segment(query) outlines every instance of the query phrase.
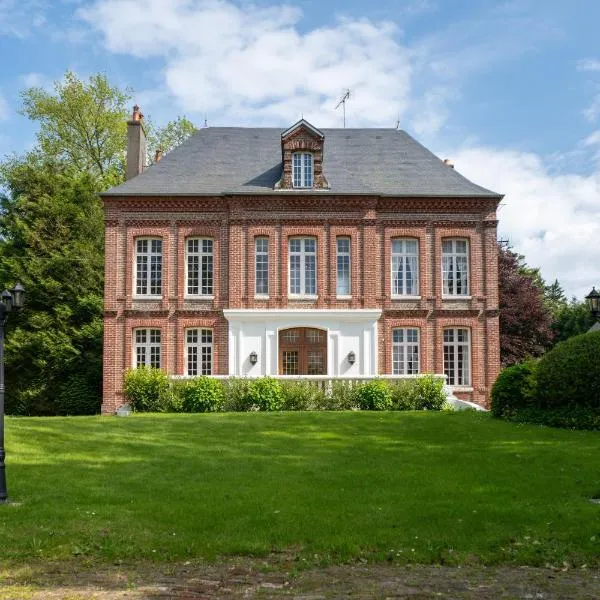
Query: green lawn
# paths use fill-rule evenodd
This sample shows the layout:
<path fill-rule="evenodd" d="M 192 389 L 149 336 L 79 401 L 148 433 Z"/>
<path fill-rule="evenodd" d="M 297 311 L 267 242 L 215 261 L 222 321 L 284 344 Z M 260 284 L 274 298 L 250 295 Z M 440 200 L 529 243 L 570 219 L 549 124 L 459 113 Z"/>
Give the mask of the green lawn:
<path fill-rule="evenodd" d="M 186 415 L 137 415 L 127 418 L 7 418 L 7 473 L 11 505 L 0 505 L 0 558 L 11 561 L 58 560 L 79 556 L 97 560 L 152 559 L 171 562 L 190 558 L 211 559 L 220 554 L 260 555 L 278 551 L 312 562 L 339 562 L 355 558 L 425 563 L 491 563 L 599 565 L 600 561 L 600 507 L 588 499 L 600 493 L 600 434 L 509 424 L 477 413 L 332 413 L 323 412 Z"/>

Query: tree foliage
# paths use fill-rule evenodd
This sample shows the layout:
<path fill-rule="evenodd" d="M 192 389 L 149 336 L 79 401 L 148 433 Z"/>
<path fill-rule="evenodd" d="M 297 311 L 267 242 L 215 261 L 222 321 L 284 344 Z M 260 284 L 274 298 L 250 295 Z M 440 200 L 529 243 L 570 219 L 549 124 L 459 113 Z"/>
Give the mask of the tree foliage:
<path fill-rule="evenodd" d="M 178 117 L 174 120 L 169 122 L 163 127 L 156 127 L 151 120 L 147 120 L 145 126 L 147 137 L 147 142 L 148 156 L 147 160 L 148 164 L 152 164 L 154 160 L 156 151 L 159 150 L 164 154 L 166 154 L 184 142 L 196 129 L 192 122 L 185 117 Z"/>
<path fill-rule="evenodd" d="M 498 257 L 499 265 L 500 342 L 501 364 L 505 366 L 517 363 L 526 358 L 540 355 L 550 346 L 552 339 L 552 332 L 551 328 L 552 316 L 545 301 L 543 280 L 536 269 L 531 269 L 525 265 L 523 257 L 500 244 Z"/>
<path fill-rule="evenodd" d="M 37 137 L 39 149 L 44 155 L 68 162 L 80 173 L 87 172 L 100 179 L 100 188 L 118 183 L 123 178 L 126 143 L 127 104 L 130 99 L 129 91 L 112 86 L 104 74 L 92 75 L 86 83 L 71 72 L 67 72 L 62 80 L 54 83 L 54 94 L 39 87 L 33 87 L 21 92 L 23 107 L 21 112 L 30 119 L 39 123 L 40 127 Z"/>
<path fill-rule="evenodd" d="M 23 311 L 11 315 L 6 348 L 7 412 L 19 414 L 82 414 L 98 411 L 101 394 L 102 329 L 104 254 L 103 209 L 97 193 L 123 181 L 126 150 L 126 125 L 130 92 L 111 85 L 105 75 L 97 74 L 84 81 L 68 71 L 62 80 L 55 83 L 53 92 L 31 87 L 22 93 L 22 113 L 39 125 L 36 147 L 29 154 L 9 157 L 0 163 L 0 268 L 1 283 L 8 288 L 19 280 L 26 288 L 26 303 Z M 175 146 L 194 129 L 186 118 L 180 118 L 162 128 L 152 127 L 151 142 L 167 150 Z"/>

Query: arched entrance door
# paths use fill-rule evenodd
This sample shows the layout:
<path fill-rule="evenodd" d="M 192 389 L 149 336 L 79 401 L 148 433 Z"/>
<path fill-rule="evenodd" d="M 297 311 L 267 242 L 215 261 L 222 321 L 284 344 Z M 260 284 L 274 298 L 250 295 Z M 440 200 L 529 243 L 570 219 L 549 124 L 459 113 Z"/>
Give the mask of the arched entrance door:
<path fill-rule="evenodd" d="M 327 375 L 327 334 L 324 330 L 313 328 L 292 328 L 279 331 L 279 375 Z"/>

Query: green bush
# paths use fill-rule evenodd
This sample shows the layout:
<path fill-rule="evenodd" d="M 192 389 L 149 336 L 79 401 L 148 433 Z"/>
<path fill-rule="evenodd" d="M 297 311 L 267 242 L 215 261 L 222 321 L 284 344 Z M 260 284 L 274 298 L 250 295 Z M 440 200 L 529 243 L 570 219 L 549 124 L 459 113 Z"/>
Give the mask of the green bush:
<path fill-rule="evenodd" d="M 537 406 L 541 409 L 585 409 L 600 412 L 600 331 L 583 334 L 571 338 L 558 344 L 540 359 L 537 366 Z"/>
<path fill-rule="evenodd" d="M 323 394 L 322 403 L 316 407 L 321 410 L 355 410 L 359 408 L 353 385 L 351 381 L 335 380 L 331 382 L 330 394 Z"/>
<path fill-rule="evenodd" d="M 282 410 L 293 411 L 310 410 L 314 410 L 325 404 L 326 395 L 324 391 L 319 387 L 307 381 L 286 381 L 282 382 L 281 387 L 283 398 Z"/>
<path fill-rule="evenodd" d="M 542 409 L 529 407 L 516 410 L 508 417 L 511 421 L 534 424 L 571 429 L 586 430 L 600 430 L 600 411 L 583 408 L 568 408 Z"/>
<path fill-rule="evenodd" d="M 413 393 L 415 386 L 415 379 L 406 379 L 404 380 L 398 380 L 389 382 L 389 386 L 392 400 L 392 410 L 398 411 L 409 410 L 415 410 L 414 393 Z"/>
<path fill-rule="evenodd" d="M 139 367 L 135 369 L 131 369 L 126 372 L 124 384 L 124 394 L 125 398 L 135 412 L 163 412 L 167 411 L 173 402 L 169 381 L 167 374 L 159 369 L 144 367 Z"/>
<path fill-rule="evenodd" d="M 56 399 L 56 414 L 61 415 L 91 415 L 99 413 L 101 406 L 100 389 L 96 382 L 91 381 L 83 374 L 79 373 L 64 381 L 60 387 Z"/>
<path fill-rule="evenodd" d="M 255 406 L 258 410 L 265 411 L 275 411 L 282 410 L 284 399 L 281 387 L 279 381 L 270 377 L 264 377 L 251 381 L 248 387 L 248 399 L 252 410 Z"/>
<path fill-rule="evenodd" d="M 411 399 L 414 410 L 442 410 L 446 401 L 446 396 L 444 390 L 444 379 L 437 377 L 437 378 L 432 375 L 425 375 L 414 380 L 414 384 L 411 391 Z"/>
<path fill-rule="evenodd" d="M 392 398 L 390 389 L 386 382 L 382 380 L 374 380 L 358 385 L 354 390 L 354 397 L 361 410 L 390 410 L 392 407 Z"/>
<path fill-rule="evenodd" d="M 181 407 L 184 412 L 216 412 L 222 409 L 225 396 L 223 386 L 219 380 L 204 376 L 203 376 L 186 381 L 179 389 L 179 393 L 181 398 Z"/>
<path fill-rule="evenodd" d="M 501 417 L 509 417 L 519 410 L 535 407 L 536 399 L 536 371 L 537 363 L 534 359 L 502 369 L 491 390 L 491 411 L 494 416 Z"/>
<path fill-rule="evenodd" d="M 228 412 L 242 412 L 249 411 L 252 407 L 252 400 L 249 394 L 250 380 L 243 378 L 229 378 L 223 383 L 224 395 L 224 401 L 222 406 L 222 410 Z"/>

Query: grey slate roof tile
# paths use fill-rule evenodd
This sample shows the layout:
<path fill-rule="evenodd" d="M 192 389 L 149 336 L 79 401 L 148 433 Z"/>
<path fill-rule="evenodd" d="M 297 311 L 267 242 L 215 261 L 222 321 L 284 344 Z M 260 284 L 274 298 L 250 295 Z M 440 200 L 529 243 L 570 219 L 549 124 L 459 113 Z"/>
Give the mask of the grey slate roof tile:
<path fill-rule="evenodd" d="M 103 196 L 168 195 L 277 194 L 293 194 L 299 192 L 292 190 L 273 190 L 281 175 L 281 128 L 259 128 L 217 127 L 201 129 L 156 164 L 148 168 L 141 174 L 103 193 Z M 323 129 L 324 139 L 323 169 L 330 186 L 330 190 L 310 193 L 363 194 L 393 196 L 434 196 L 500 198 L 498 194 L 473 183 L 448 166 L 404 131 L 392 129 L 371 129 Z"/>

